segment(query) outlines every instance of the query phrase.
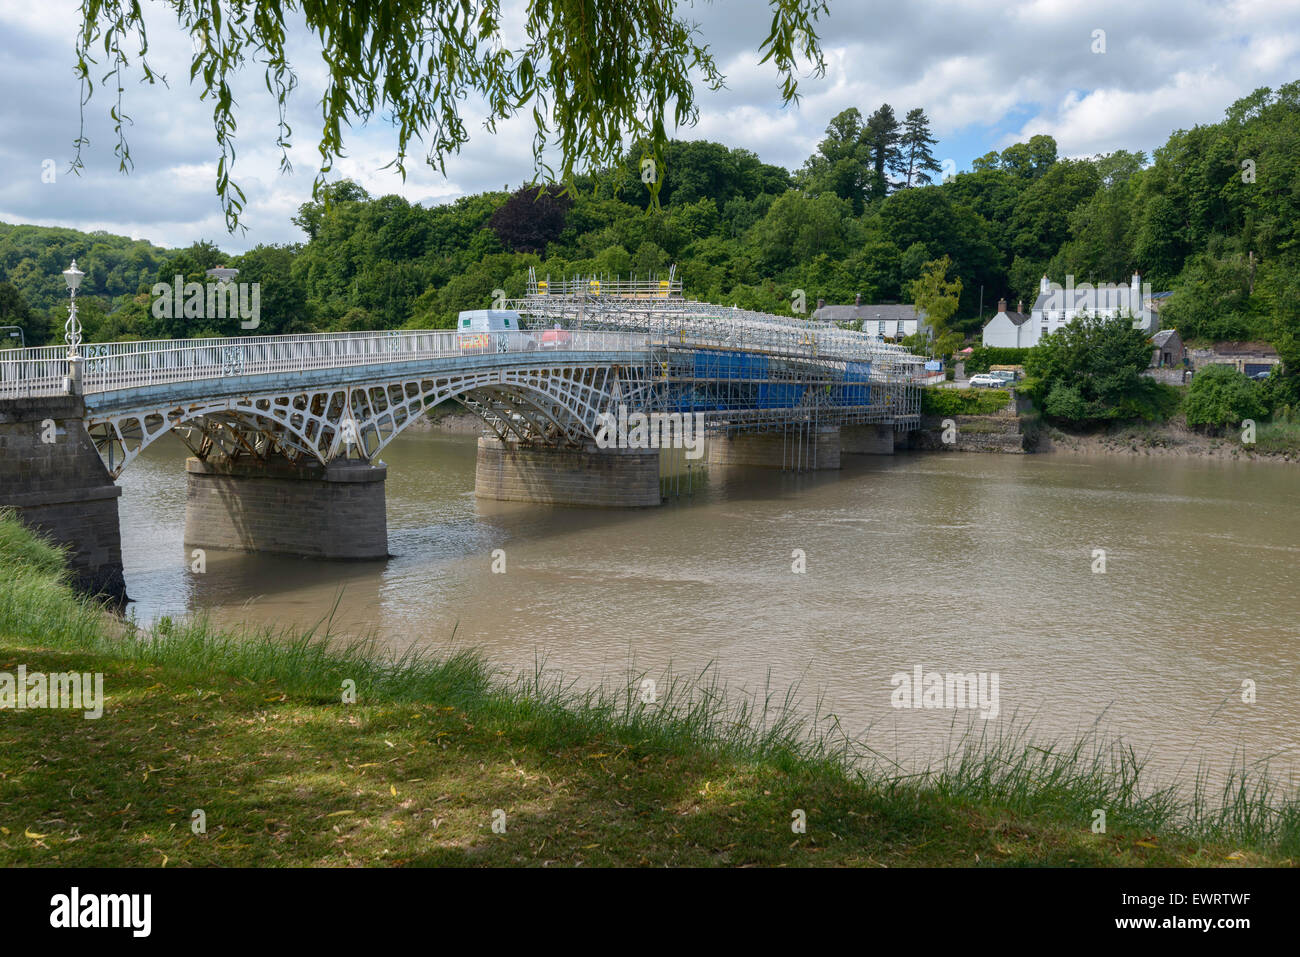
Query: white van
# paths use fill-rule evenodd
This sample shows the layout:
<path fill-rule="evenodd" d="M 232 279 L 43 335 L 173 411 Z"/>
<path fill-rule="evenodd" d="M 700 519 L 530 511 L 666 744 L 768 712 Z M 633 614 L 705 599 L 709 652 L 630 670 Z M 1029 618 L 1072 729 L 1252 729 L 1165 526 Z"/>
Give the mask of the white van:
<path fill-rule="evenodd" d="M 459 344 L 462 351 L 477 352 L 509 352 L 510 336 L 500 334 L 518 332 L 524 328 L 520 315 L 512 310 L 498 310 L 486 309 L 459 312 L 457 324 L 459 334 Z"/>

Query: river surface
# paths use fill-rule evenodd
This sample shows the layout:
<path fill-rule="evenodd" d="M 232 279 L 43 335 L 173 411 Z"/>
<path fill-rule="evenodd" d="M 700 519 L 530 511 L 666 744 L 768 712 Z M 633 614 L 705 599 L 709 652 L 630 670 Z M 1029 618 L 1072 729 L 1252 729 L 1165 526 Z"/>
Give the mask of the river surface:
<path fill-rule="evenodd" d="M 799 475 L 754 469 L 711 473 L 708 484 L 657 509 L 605 511 L 475 501 L 473 436 L 407 432 L 385 450 L 390 560 L 341 564 L 208 550 L 206 573 L 195 574 L 184 543 L 185 452 L 170 436 L 151 447 L 120 479 L 125 576 L 139 621 L 206 610 L 217 622 L 313 626 L 332 616 L 331 633 L 371 635 L 395 648 L 477 647 L 504 668 L 531 671 L 538 660 L 582 685 L 644 672 L 653 677 L 708 669 L 738 690 L 800 686 L 809 713 L 816 704 L 887 759 L 914 766 L 939 759 L 968 725 L 978 731 L 1011 721 L 1041 738 L 1077 735 L 1099 724 L 1146 756 L 1156 779 L 1188 781 L 1200 767 L 1216 778 L 1233 762 L 1268 760 L 1275 778 L 1293 777 L 1300 734 L 1300 473 L 1293 466 L 1168 459 L 915 453 L 886 457 L 847 457 L 841 471 Z M 983 673 L 997 676 L 997 717 L 985 720 L 970 708 L 901 707 L 894 675 L 911 675 L 923 672 Z M 504 550 L 505 574 L 492 572 L 496 549 Z M 1243 702 L 1243 682 L 1253 682 L 1255 701 Z"/>

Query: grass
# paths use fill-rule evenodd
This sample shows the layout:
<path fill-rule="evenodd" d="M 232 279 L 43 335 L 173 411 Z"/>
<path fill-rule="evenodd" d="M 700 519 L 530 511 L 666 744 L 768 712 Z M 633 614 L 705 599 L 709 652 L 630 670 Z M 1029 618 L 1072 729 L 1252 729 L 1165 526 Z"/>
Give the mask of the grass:
<path fill-rule="evenodd" d="M 365 642 L 339 647 L 327 634 L 219 633 L 202 621 L 164 621 L 140 631 L 73 595 L 61 581 L 61 556 L 7 517 L 0 518 L 0 671 L 103 672 L 106 703 L 101 720 L 59 710 L 0 711 L 0 864 L 13 865 L 149 866 L 548 865 L 1158 866 L 1291 864 L 1300 849 L 1300 816 L 1293 796 L 1279 794 L 1266 777 L 1241 773 L 1212 802 L 1202 780 L 1191 798 L 1142 786 L 1141 760 L 1120 744 L 1095 733 L 1069 743 L 1036 741 L 1006 727 L 962 735 L 950 758 L 925 773 L 909 774 L 876 762 L 833 721 L 807 717 L 794 694 L 734 695 L 712 674 L 661 681 L 655 704 L 642 701 L 639 675 L 622 685 L 583 691 L 540 668 L 521 676 L 498 675 L 474 653 L 384 658 Z M 1106 833 L 1091 832 L 1096 808 L 1107 811 Z M 355 682 L 356 703 L 343 702 L 344 681 Z M 804 834 L 791 830 L 797 810 L 807 817 Z M 191 827 L 196 809 L 205 815 L 201 834 Z"/>

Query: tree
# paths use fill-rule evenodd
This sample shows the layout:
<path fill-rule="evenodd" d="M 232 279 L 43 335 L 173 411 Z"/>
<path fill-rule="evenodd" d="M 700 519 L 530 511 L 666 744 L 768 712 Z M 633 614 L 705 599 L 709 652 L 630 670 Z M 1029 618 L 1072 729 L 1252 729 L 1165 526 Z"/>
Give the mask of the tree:
<path fill-rule="evenodd" d="M 370 196 L 364 188 L 350 179 L 346 179 L 323 185 L 317 192 L 313 200 L 301 205 L 296 216 L 291 217 L 291 221 L 305 232 L 309 239 L 315 239 L 319 231 L 322 219 L 327 209 L 334 204 L 348 202 L 364 202 L 369 200 Z"/>
<path fill-rule="evenodd" d="M 1258 385 L 1232 367 L 1221 365 L 1212 365 L 1197 372 L 1187 390 L 1183 407 L 1188 425 L 1215 428 L 1239 427 L 1243 420 L 1261 418 L 1268 413 L 1262 402 Z"/>
<path fill-rule="evenodd" d="M 505 248 L 517 252 L 543 253 L 548 243 L 558 238 L 565 227 L 567 213 L 572 204 L 571 198 L 555 186 L 544 187 L 526 186 L 514 192 L 507 201 L 493 213 L 489 221 L 490 227 Z"/>
<path fill-rule="evenodd" d="M 1076 422 L 1098 421 L 1128 417 L 1143 406 L 1145 389 L 1159 385 L 1139 375 L 1150 363 L 1151 349 L 1145 334 L 1133 327 L 1131 318 L 1101 319 L 1085 315 L 1073 320 L 1062 329 L 1044 338 L 1027 356 L 1024 363 L 1027 377 L 1025 388 L 1049 417 Z"/>
<path fill-rule="evenodd" d="M 915 309 L 926 314 L 926 320 L 937 336 L 942 336 L 947 331 L 947 324 L 958 308 L 962 286 L 961 279 L 947 280 L 947 274 L 952 264 L 951 258 L 946 255 L 940 259 L 926 263 L 921 276 L 913 282 L 911 288 Z"/>
<path fill-rule="evenodd" d="M 0 326 L 9 325 L 19 326 L 23 330 L 24 338 L 30 346 L 37 344 L 35 336 L 37 332 L 32 325 L 32 312 L 16 287 L 9 282 L 3 280 L 0 284 Z M 7 329 L 4 333 L 0 333 L 0 349 L 21 345 L 20 339 L 10 340 Z M 43 327 L 39 332 L 44 333 Z"/>
<path fill-rule="evenodd" d="M 926 185 L 932 182 L 932 177 L 928 174 L 941 172 L 942 167 L 934 158 L 930 148 L 938 142 L 931 135 L 928 118 L 922 108 L 915 108 L 908 112 L 904 121 L 904 130 L 899 141 L 900 150 L 905 162 L 905 187 L 910 188 L 916 185 Z"/>
<path fill-rule="evenodd" d="M 855 108 L 848 108 L 832 118 L 825 131 L 825 138 L 819 143 L 817 152 L 807 160 L 799 175 L 800 185 L 807 191 L 814 194 L 828 192 L 851 203 L 854 215 L 861 215 L 871 189 L 871 173 L 872 153 L 860 112 Z"/>
<path fill-rule="evenodd" d="M 679 14 L 677 0 L 538 0 L 527 5 L 524 22 L 510 25 L 527 38 L 515 50 L 503 46 L 501 0 L 399 0 L 359 5 L 351 0 L 264 0 L 254 6 L 242 0 L 157 0 L 170 10 L 193 49 L 190 74 L 200 97 L 212 103 L 217 148 L 216 187 L 230 231 L 238 227 L 245 196 L 232 177 L 238 105 L 229 82 L 254 57 L 265 65 L 265 84 L 276 100 L 281 169 L 289 169 L 288 99 L 299 80 L 288 58 L 291 22 L 300 21 L 320 44 L 327 83 L 321 99 L 320 165 L 314 186 L 319 191 L 344 149 L 344 131 L 380 114 L 390 117 L 398 136 L 393 166 L 405 175 L 408 149 L 414 138 L 428 145 L 427 163 L 445 173 L 445 158 L 469 139 L 461 104 L 473 92 L 486 104 L 486 129 L 531 107 L 534 124 L 533 160 L 539 178 L 550 178 L 546 147 L 559 145 L 560 179 L 572 188 L 579 171 L 610 166 L 622 156 L 627 140 L 650 142 L 655 160 L 661 160 L 667 125 L 690 126 L 697 120 L 696 79 L 715 90 L 725 80 L 691 22 Z M 105 78 L 115 77 L 115 154 L 124 173 L 131 165 L 122 92 L 133 69 L 151 84 L 159 77 L 148 63 L 146 19 L 140 0 L 84 0 L 75 51 L 84 104 L 95 91 L 97 55 L 112 63 Z M 797 76 L 806 70 L 825 75 L 816 24 L 827 9 L 826 0 L 769 0 L 774 14 L 760 62 L 773 62 L 782 80 L 783 102 L 798 101 Z M 82 168 L 80 135 L 72 168 Z"/>
<path fill-rule="evenodd" d="M 865 126 L 864 139 L 870 150 L 872 169 L 868 192 L 873 201 L 883 199 L 896 184 L 889 177 L 888 173 L 901 171 L 903 167 L 903 157 L 899 147 L 900 137 L 900 126 L 890 105 L 885 103 L 868 118 Z"/>

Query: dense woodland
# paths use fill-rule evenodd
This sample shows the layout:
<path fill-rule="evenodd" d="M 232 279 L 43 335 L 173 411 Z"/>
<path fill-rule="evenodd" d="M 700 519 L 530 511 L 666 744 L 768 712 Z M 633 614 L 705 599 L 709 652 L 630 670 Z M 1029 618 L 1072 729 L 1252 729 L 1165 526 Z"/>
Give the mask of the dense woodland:
<path fill-rule="evenodd" d="M 675 262 L 691 297 L 790 314 L 796 289 L 808 302 L 910 302 L 927 264 L 949 257 L 947 280 L 960 282 L 959 305 L 949 327 L 977 337 L 982 293 L 986 320 L 998 299 L 1034 301 L 1039 277 L 1122 283 L 1136 270 L 1158 290 L 1175 290 L 1161 317 L 1188 339 L 1265 339 L 1295 360 L 1300 322 L 1300 92 L 1299 80 L 1274 91 L 1263 88 L 1233 104 L 1220 122 L 1174 132 L 1152 157 L 1121 151 L 1089 159 L 1062 159 L 1052 138 L 1042 135 L 977 159 L 971 171 L 942 178 L 925 112 L 917 107 L 898 119 L 887 104 L 867 116 L 851 108 L 834 117 L 810 158 L 795 172 L 765 163 L 753 153 L 706 141 L 672 141 L 658 167 L 647 167 L 641 150 L 631 150 L 621 165 L 578 180 L 571 191 L 533 187 L 479 194 L 427 209 L 396 196 L 372 197 L 351 181 L 333 183 L 293 219 L 304 233 L 302 242 L 228 255 L 208 240 L 177 251 L 100 232 L 0 224 L 0 324 L 22 324 L 30 345 L 58 340 L 66 310 L 66 291 L 59 273 L 74 256 L 86 272 L 81 311 L 89 340 L 238 334 L 238 320 L 157 319 L 151 313 L 149 288 L 179 273 L 202 282 L 204 269 L 223 263 L 240 268 L 239 280 L 261 283 L 261 334 L 316 330 L 448 327 L 458 310 L 488 306 L 494 289 L 521 294 L 530 265 L 541 274 L 662 274 Z M 658 205 L 644 180 L 661 176 Z"/>

